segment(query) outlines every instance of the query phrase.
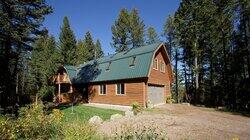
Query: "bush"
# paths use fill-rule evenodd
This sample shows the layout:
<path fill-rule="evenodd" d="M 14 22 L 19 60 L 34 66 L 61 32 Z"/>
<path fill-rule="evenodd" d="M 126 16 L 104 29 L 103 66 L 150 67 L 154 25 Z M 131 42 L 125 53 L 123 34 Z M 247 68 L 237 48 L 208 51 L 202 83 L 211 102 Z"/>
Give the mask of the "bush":
<path fill-rule="evenodd" d="M 49 115 L 45 115 L 43 111 L 43 106 L 41 105 L 31 105 L 30 107 L 22 108 L 20 110 L 18 119 L 8 118 L 4 119 L 1 123 L 0 129 L 1 135 L 0 133 L 1 138 L 6 139 L 53 139 L 57 138 L 60 139 L 62 135 L 61 126 L 61 120 L 63 116 L 62 112 L 59 110 L 53 110 L 51 114 Z"/>
<path fill-rule="evenodd" d="M 146 108 L 152 109 L 153 107 L 153 105 L 151 101 L 149 99 L 146 103 Z"/>
<path fill-rule="evenodd" d="M 12 133 L 11 128 L 12 130 L 12 124 L 10 124 L 8 119 L 5 117 L 1 117 L 0 122 L 0 138 L 3 139 L 11 139 L 13 134 Z"/>
<path fill-rule="evenodd" d="M 128 126 L 129 125 L 126 125 L 122 126 L 120 131 L 115 133 L 112 137 L 111 135 L 109 138 L 106 139 L 115 140 L 166 140 L 167 138 L 167 137 L 166 133 L 162 130 L 153 126 L 152 125 L 147 127 L 145 126 L 140 125 L 136 127 Z"/>
<path fill-rule="evenodd" d="M 97 135 L 94 127 L 85 122 L 75 122 L 68 124 L 64 125 L 63 131 L 64 139 L 69 140 L 87 140 L 98 139 L 98 136 Z"/>
<path fill-rule="evenodd" d="M 131 107 L 132 105 L 132 110 L 134 114 L 135 115 L 136 115 L 141 112 L 142 108 L 141 107 L 139 104 L 140 103 L 135 102 L 133 103 L 132 103 Z"/>
<path fill-rule="evenodd" d="M 175 102 L 175 101 L 171 96 L 167 96 L 166 99 L 166 103 L 167 103 L 171 104 Z"/>
<path fill-rule="evenodd" d="M 39 95 L 42 95 L 41 100 L 44 102 L 53 102 L 55 87 L 53 86 L 44 86 L 46 87 L 42 87 L 39 91 Z"/>

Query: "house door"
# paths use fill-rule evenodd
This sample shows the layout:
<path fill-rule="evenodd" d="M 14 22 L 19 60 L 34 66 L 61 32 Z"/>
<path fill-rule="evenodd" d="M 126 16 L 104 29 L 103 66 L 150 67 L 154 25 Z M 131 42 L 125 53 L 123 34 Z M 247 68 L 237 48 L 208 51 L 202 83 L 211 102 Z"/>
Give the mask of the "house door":
<path fill-rule="evenodd" d="M 152 85 L 148 85 L 148 100 L 150 100 L 150 102 L 154 105 L 160 104 L 164 104 L 165 102 L 164 90 L 164 86 L 158 86 Z"/>

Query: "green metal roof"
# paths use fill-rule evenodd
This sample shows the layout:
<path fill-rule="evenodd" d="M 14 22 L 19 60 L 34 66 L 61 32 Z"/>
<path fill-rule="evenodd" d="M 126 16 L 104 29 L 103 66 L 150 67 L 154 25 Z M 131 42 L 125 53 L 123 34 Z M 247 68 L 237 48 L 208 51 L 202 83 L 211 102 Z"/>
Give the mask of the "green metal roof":
<path fill-rule="evenodd" d="M 72 66 L 64 66 L 67 72 L 68 73 L 72 83 L 85 83 L 94 82 L 109 81 L 125 79 L 139 78 L 143 77 L 147 77 L 149 72 L 152 58 L 154 54 L 154 51 L 162 44 L 161 42 L 153 44 L 137 48 L 131 49 L 127 51 L 122 52 L 111 55 L 94 60 L 92 60 L 84 64 L 82 64 L 76 67 Z M 135 57 L 135 64 L 134 66 L 130 66 L 133 60 L 133 57 Z M 109 70 L 107 70 L 107 68 L 110 64 Z"/>
<path fill-rule="evenodd" d="M 77 70 L 76 67 L 75 67 L 71 65 L 64 65 L 64 67 L 66 70 L 67 74 L 68 74 L 71 81 L 72 81 L 77 74 Z"/>

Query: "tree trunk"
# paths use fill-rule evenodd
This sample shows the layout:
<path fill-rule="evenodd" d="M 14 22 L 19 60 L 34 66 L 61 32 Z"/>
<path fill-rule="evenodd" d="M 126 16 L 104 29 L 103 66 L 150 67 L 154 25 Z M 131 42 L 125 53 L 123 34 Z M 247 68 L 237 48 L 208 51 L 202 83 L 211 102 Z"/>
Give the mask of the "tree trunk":
<path fill-rule="evenodd" d="M 18 88 L 19 90 L 19 76 L 17 72 L 16 79 L 16 94 L 17 98 L 16 96 L 17 100 L 17 103 L 19 103 L 19 93 L 18 95 L 19 91 Z"/>
<path fill-rule="evenodd" d="M 3 64 L 1 69 L 4 74 L 3 75 L 3 79 L 1 79 L 3 90 L 2 88 L 3 92 L 1 95 L 1 101 L 0 103 L 2 108 L 5 108 L 9 106 L 10 105 L 11 105 L 11 75 L 9 67 L 10 63 L 10 55 L 11 51 L 10 46 L 11 48 L 11 43 L 10 39 L 7 38 L 5 42 L 4 44 L 3 42 L 3 46 L 4 50 L 3 48 L 4 54 L 3 59 L 1 63 Z"/>
<path fill-rule="evenodd" d="M 194 59 L 195 63 L 195 85 L 196 91 L 199 87 L 199 77 L 198 64 L 198 55 L 196 51 L 195 57 L 195 61 Z M 197 49 L 197 43 L 195 42 L 194 46 L 195 45 L 194 47 Z"/>
<path fill-rule="evenodd" d="M 210 88 L 210 92 L 209 95 L 210 95 L 208 100 L 210 104 L 212 104 L 215 105 L 213 104 L 217 101 L 213 99 L 212 101 L 212 97 L 215 97 L 213 96 L 214 92 L 213 94 L 214 83 L 213 85 L 214 81 L 213 72 L 213 51 L 211 47 L 210 53 L 211 55 L 209 61 L 210 59 L 210 86 L 209 84 Z"/>
<path fill-rule="evenodd" d="M 175 86 L 176 90 L 175 88 L 176 92 L 176 96 L 177 100 L 176 100 L 178 104 L 179 97 L 178 99 L 178 51 L 176 47 L 175 49 L 175 73 L 176 71 L 175 76 L 175 82 L 176 86 L 175 84 L 176 88 Z"/>
<path fill-rule="evenodd" d="M 173 38 L 169 37 L 169 52 L 170 58 L 170 62 L 172 62 L 172 39 Z"/>
<path fill-rule="evenodd" d="M 189 101 L 188 94 L 187 95 L 188 90 L 187 79 L 187 74 L 186 65 L 184 61 L 184 73 L 185 87 L 185 91 L 186 101 Z"/>
<path fill-rule="evenodd" d="M 35 103 L 35 105 L 38 105 L 38 92 L 36 92 Z"/>

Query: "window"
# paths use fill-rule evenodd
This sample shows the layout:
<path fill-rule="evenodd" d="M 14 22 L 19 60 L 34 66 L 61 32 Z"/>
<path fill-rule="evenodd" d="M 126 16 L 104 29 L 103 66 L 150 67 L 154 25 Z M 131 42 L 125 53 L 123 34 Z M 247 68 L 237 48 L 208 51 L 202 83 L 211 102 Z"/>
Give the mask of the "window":
<path fill-rule="evenodd" d="M 135 55 L 132 59 L 131 64 L 128 66 L 132 67 L 135 66 L 135 61 L 136 57 Z"/>
<path fill-rule="evenodd" d="M 153 65 L 153 69 L 154 69 L 158 70 L 158 59 L 154 59 Z"/>
<path fill-rule="evenodd" d="M 109 71 L 110 69 L 111 61 L 110 61 L 107 66 L 106 71 Z"/>
<path fill-rule="evenodd" d="M 102 95 L 106 95 L 106 85 L 104 84 L 105 85 L 100 85 L 100 87 L 99 94 Z"/>
<path fill-rule="evenodd" d="M 160 66 L 160 70 L 161 72 L 165 72 L 165 65 L 164 61 L 161 61 Z"/>
<path fill-rule="evenodd" d="M 124 95 L 125 93 L 125 91 L 124 84 L 118 84 L 117 83 L 116 88 L 117 95 Z"/>

